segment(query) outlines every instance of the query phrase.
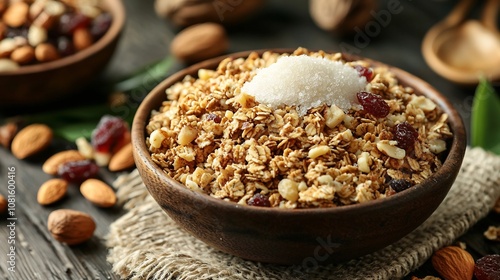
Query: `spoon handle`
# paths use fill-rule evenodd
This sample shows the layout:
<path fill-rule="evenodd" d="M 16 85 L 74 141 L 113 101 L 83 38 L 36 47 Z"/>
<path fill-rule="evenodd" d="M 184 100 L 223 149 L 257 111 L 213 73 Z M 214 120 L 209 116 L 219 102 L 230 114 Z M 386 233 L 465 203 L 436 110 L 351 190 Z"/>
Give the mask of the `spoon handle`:
<path fill-rule="evenodd" d="M 486 3 L 482 12 L 482 18 L 481 20 L 484 26 L 490 30 L 498 33 L 497 21 L 497 17 L 500 4 L 500 0 L 488 0 Z"/>
<path fill-rule="evenodd" d="M 460 24 L 464 19 L 467 13 L 468 13 L 472 6 L 475 2 L 475 0 L 461 0 L 453 9 L 443 21 L 446 25 L 450 26 L 454 26 Z"/>

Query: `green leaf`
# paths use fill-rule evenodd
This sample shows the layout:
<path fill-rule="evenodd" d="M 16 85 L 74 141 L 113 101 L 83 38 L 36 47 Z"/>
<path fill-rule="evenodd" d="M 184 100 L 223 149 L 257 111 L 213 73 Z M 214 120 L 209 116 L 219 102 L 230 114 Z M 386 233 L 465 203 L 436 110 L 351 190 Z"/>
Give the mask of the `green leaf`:
<path fill-rule="evenodd" d="M 471 145 L 474 147 L 480 147 L 500 155 L 500 98 L 491 85 L 487 80 L 482 79 L 478 85 L 474 96 L 471 120 Z"/>

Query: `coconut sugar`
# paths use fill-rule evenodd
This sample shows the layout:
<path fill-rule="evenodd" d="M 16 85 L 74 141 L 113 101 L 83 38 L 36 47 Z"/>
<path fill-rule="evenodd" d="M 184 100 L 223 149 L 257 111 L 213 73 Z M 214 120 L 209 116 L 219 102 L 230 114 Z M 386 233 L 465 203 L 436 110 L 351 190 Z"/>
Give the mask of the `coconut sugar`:
<path fill-rule="evenodd" d="M 366 78 L 360 76 L 356 69 L 339 61 L 334 61 L 319 57 L 313 57 L 305 55 L 298 56 L 288 56 L 282 57 L 275 63 L 266 68 L 260 69 L 252 80 L 244 84 L 241 91 L 254 96 L 256 101 L 274 108 L 284 105 L 296 106 L 298 113 L 302 116 L 306 114 L 308 109 L 324 104 L 330 105 L 334 104 L 338 107 L 345 111 L 357 104 L 356 93 L 365 89 L 367 83 Z"/>

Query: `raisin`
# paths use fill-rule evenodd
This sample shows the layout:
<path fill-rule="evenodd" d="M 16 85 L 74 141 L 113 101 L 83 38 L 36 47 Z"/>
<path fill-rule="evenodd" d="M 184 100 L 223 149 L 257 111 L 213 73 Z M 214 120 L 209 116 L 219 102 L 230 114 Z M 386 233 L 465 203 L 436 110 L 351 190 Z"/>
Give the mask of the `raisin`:
<path fill-rule="evenodd" d="M 390 113 L 390 108 L 388 104 L 384 100 L 381 96 L 372 93 L 366 92 L 357 92 L 357 98 L 360 104 L 362 105 L 365 112 L 370 114 L 377 118 L 381 118 L 386 116 Z"/>
<path fill-rule="evenodd" d="M 66 13 L 62 15 L 61 16 L 59 20 L 59 32 L 65 35 L 72 35 L 76 29 L 81 28 L 85 28 L 89 26 L 91 22 L 91 18 L 83 14 L 79 13 Z"/>
<path fill-rule="evenodd" d="M 120 118 L 114 116 L 106 115 L 102 117 L 97 126 L 93 131 L 92 134 L 91 142 L 94 148 L 99 152 L 106 153 L 110 153 L 113 149 L 123 138 L 128 130 L 127 124 Z"/>
<path fill-rule="evenodd" d="M 365 77 L 368 83 L 369 82 L 373 79 L 373 77 L 374 75 L 371 69 L 366 67 L 364 67 L 360 65 L 355 65 L 354 68 L 358 72 L 361 77 Z"/>
<path fill-rule="evenodd" d="M 500 279 L 500 255 L 487 255 L 477 260 L 475 264 L 474 272 L 474 276 L 479 280 L 496 280 Z"/>
<path fill-rule="evenodd" d="M 397 146 L 407 151 L 409 151 L 413 149 L 415 141 L 416 141 L 418 137 L 418 133 L 408 122 L 404 122 L 398 124 L 393 127 L 393 131 L 394 138 L 397 142 Z"/>
<path fill-rule="evenodd" d="M 211 113 L 209 113 L 206 117 L 206 119 L 210 121 L 214 121 L 216 123 L 220 123 L 222 119 L 221 118 L 221 117 L 215 114 Z"/>
<path fill-rule="evenodd" d="M 411 187 L 411 182 L 408 181 L 404 179 L 391 179 L 393 180 L 389 181 L 389 185 L 394 191 L 399 192 L 403 191 Z"/>
<path fill-rule="evenodd" d="M 72 41 L 72 40 L 67 37 L 63 36 L 61 36 L 57 38 L 57 42 L 56 44 L 58 51 L 61 56 L 68 56 L 76 52 L 75 51 Z"/>
<path fill-rule="evenodd" d="M 247 204 L 251 206 L 268 207 L 272 206 L 271 205 L 268 196 L 260 193 L 256 193 L 248 200 Z"/>
<path fill-rule="evenodd" d="M 65 180 L 69 182 L 73 182 L 77 183 L 96 176 L 99 170 L 97 164 L 89 160 L 83 160 L 79 161 L 68 162 L 63 164 L 59 166 L 58 171 L 58 175 Z"/>
<path fill-rule="evenodd" d="M 112 21 L 112 16 L 108 13 L 100 13 L 92 22 L 90 28 L 90 32 L 94 39 L 98 39 L 102 37 L 107 31 L 111 25 Z"/>

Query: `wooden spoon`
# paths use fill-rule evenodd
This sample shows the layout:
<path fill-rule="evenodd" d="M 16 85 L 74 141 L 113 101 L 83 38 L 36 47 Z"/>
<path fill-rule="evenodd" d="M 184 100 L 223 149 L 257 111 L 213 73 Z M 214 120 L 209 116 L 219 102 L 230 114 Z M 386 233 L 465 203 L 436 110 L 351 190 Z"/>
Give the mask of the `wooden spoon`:
<path fill-rule="evenodd" d="M 472 6 L 475 0 L 462 0 L 444 20 L 431 28 L 424 38 L 422 46 L 422 50 L 425 60 L 433 70 L 445 78 L 457 83 L 467 85 L 474 85 L 478 83 L 481 76 L 483 76 L 490 80 L 496 80 L 500 79 L 500 34 L 496 26 L 496 18 L 498 11 L 500 0 L 487 0 L 481 17 L 481 21 L 475 20 L 470 20 L 464 21 L 465 16 Z"/>

